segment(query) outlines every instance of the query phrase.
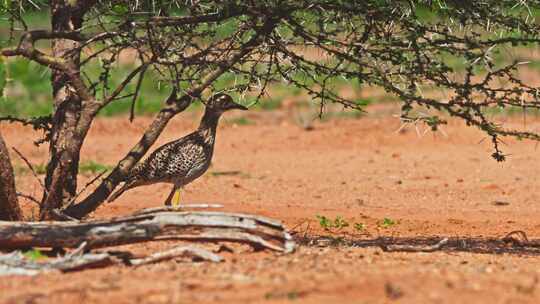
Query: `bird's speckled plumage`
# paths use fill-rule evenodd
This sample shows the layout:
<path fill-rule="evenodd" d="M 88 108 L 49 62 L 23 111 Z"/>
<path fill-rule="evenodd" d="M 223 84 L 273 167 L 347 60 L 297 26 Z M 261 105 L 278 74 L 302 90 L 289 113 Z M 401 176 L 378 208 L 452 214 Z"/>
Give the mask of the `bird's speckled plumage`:
<path fill-rule="evenodd" d="M 109 201 L 114 200 L 126 190 L 139 186 L 157 183 L 169 183 L 174 184 L 174 189 L 179 188 L 191 182 L 201 176 L 208 168 L 211 162 L 213 152 L 217 126 L 221 114 L 226 111 L 232 109 L 241 109 L 245 110 L 246 108 L 233 102 L 231 96 L 224 94 L 218 94 L 209 100 L 206 106 L 205 113 L 202 119 L 198 130 L 186 136 L 174 141 L 168 143 L 158 148 L 145 160 L 133 168 L 127 178 L 124 185 L 110 197 Z"/>
<path fill-rule="evenodd" d="M 185 185 L 197 178 L 207 169 L 212 157 L 214 142 L 213 138 L 205 138 L 203 133 L 199 130 L 179 140 L 170 142 L 160 147 L 149 156 L 147 160 L 135 167 L 130 173 L 127 181 L 134 186 L 161 182 Z"/>

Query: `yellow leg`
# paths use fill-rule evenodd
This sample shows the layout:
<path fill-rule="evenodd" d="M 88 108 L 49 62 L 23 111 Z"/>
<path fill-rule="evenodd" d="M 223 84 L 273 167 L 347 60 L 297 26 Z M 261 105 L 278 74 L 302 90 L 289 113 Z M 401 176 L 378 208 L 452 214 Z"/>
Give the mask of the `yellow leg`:
<path fill-rule="evenodd" d="M 181 190 L 181 188 L 177 188 L 175 192 L 172 199 L 172 207 L 175 209 L 179 208 L 180 204 Z"/>

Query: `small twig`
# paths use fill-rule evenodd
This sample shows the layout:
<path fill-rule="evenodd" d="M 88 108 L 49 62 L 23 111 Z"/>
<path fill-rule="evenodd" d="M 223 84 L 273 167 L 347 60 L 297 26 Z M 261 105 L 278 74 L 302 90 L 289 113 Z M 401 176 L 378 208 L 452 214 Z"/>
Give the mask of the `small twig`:
<path fill-rule="evenodd" d="M 38 176 L 32 165 L 26 157 L 19 151 L 14 147 L 11 148 L 16 152 L 16 153 L 26 164 L 31 171 L 34 176 L 39 183 L 42 188 L 47 196 L 48 196 L 48 194 L 47 190 L 41 180 Z"/>
<path fill-rule="evenodd" d="M 68 208 L 73 205 L 78 197 L 91 185 L 96 182 L 99 178 L 105 174 L 108 170 L 104 170 L 87 183 L 85 185 L 78 193 L 76 193 L 74 197 L 67 203 L 65 208 Z"/>
<path fill-rule="evenodd" d="M 520 230 L 516 230 L 510 232 L 504 236 L 501 240 L 505 242 L 510 242 L 520 246 L 522 246 L 526 243 L 530 243 L 529 242 L 528 238 L 525 232 Z M 514 235 L 518 235 L 517 236 L 522 238 L 521 240 L 518 238 L 514 237 Z"/>
<path fill-rule="evenodd" d="M 53 208 L 52 213 L 60 219 L 62 220 L 66 220 L 71 221 L 80 222 L 80 220 L 67 215 L 62 212 L 62 211 L 58 209 L 54 209 Z"/>
<path fill-rule="evenodd" d="M 75 256 L 79 256 L 83 254 L 88 244 L 87 241 L 83 241 L 75 250 L 66 255 L 67 258 L 71 258 Z"/>
<path fill-rule="evenodd" d="M 232 170 L 234 171 L 217 171 L 211 172 L 209 173 L 213 176 L 229 176 L 238 175 L 242 173 L 243 172 L 236 170 Z"/>
<path fill-rule="evenodd" d="M 384 244 L 380 245 L 380 246 L 383 251 L 390 252 L 395 252 L 399 251 L 408 252 L 433 252 L 439 250 L 448 243 L 449 239 L 450 238 L 444 238 L 434 245 L 423 246 L 407 245 L 394 244 L 388 245 Z"/>
<path fill-rule="evenodd" d="M 311 222 L 308 222 L 306 229 L 304 232 L 304 233 L 303 237 L 306 238 L 309 232 L 311 227 L 310 228 Z"/>
<path fill-rule="evenodd" d="M 147 63 L 142 69 L 140 72 L 138 80 L 136 86 L 134 94 L 132 98 L 130 110 L 130 116 L 129 118 L 130 122 L 133 122 L 135 114 L 135 106 L 136 100 L 138 97 L 144 76 L 145 73 L 149 65 Z"/>
<path fill-rule="evenodd" d="M 9 115 L 7 116 L 0 117 L 0 121 L 7 121 L 12 123 L 15 122 L 20 123 L 24 126 L 31 125 L 36 130 L 41 129 L 46 132 L 50 132 L 52 128 L 51 123 L 52 119 L 50 115 L 49 116 L 35 117 L 27 119 L 28 118 L 20 118 Z"/>
<path fill-rule="evenodd" d="M 182 256 L 190 256 L 204 260 L 214 262 L 219 262 L 224 261 L 222 257 L 204 249 L 192 246 L 181 246 L 166 251 L 160 252 L 155 253 L 145 258 L 139 259 L 134 259 L 130 260 L 130 263 L 135 266 L 139 266 L 154 263 L 172 259 Z"/>
<path fill-rule="evenodd" d="M 39 205 L 41 204 L 37 199 L 29 195 L 19 192 L 16 192 L 17 196 L 24 198 Z"/>
<path fill-rule="evenodd" d="M 298 231 L 296 231 L 296 229 L 307 222 L 307 220 L 304 220 L 302 221 L 290 229 L 291 232 L 289 233 L 292 235 L 294 235 L 300 232 Z"/>

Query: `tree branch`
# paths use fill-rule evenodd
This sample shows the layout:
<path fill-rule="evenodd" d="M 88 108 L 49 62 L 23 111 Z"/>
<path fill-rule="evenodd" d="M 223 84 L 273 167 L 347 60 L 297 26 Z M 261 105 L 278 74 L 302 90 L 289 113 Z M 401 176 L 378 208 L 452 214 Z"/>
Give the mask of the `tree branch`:
<path fill-rule="evenodd" d="M 202 92 L 212 84 L 215 80 L 248 54 L 274 29 L 277 21 L 273 19 L 267 19 L 263 25 L 257 29 L 252 38 L 243 45 L 239 51 L 235 54 L 224 64 L 219 66 L 215 70 L 204 77 L 200 84 L 193 87 L 189 90 L 180 98 L 176 98 L 176 88 L 171 94 L 166 105 L 158 114 L 152 123 L 147 129 L 139 141 L 102 182 L 95 191 L 81 202 L 64 210 L 64 213 L 75 218 L 81 218 L 92 212 L 103 203 L 116 187 L 143 156 L 157 139 L 168 123 L 170 119 L 180 112 L 187 108 L 194 98 L 199 97 Z"/>
<path fill-rule="evenodd" d="M 180 16 L 166 17 L 158 16 L 150 18 L 148 21 L 140 22 L 133 22 L 134 25 L 139 26 L 177 26 L 194 24 L 223 21 L 223 20 L 234 17 L 239 16 L 246 13 L 247 9 L 243 7 L 234 6 L 216 13 L 212 13 L 203 15 L 189 16 Z"/>
<path fill-rule="evenodd" d="M 34 46 L 35 41 L 50 37 L 51 39 L 71 37 L 69 39 L 79 37 L 79 33 L 75 31 L 73 32 L 54 32 L 39 30 L 34 31 L 30 31 L 23 34 L 17 47 L 4 48 L 0 50 L 0 54 L 7 57 L 14 56 L 21 56 L 45 66 L 64 72 L 69 78 L 72 85 L 81 99 L 86 102 L 91 103 L 95 103 L 95 98 L 88 90 L 82 79 L 80 77 L 78 70 L 78 68 L 62 58 L 57 58 L 46 54 L 36 49 Z"/>

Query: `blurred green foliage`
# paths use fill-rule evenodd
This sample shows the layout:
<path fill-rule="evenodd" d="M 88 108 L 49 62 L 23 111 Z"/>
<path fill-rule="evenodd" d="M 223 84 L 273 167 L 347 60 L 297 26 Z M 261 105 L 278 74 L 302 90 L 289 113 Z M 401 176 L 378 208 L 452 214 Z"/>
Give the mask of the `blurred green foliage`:
<path fill-rule="evenodd" d="M 10 115 L 24 117 L 28 117 L 48 115 L 52 112 L 52 90 L 50 84 L 50 70 L 35 63 L 19 58 L 12 58 L 8 59 L 0 57 L 0 116 Z M 140 94 L 135 104 L 134 110 L 136 115 L 142 115 L 155 113 L 159 111 L 171 90 L 159 82 L 160 78 L 156 71 L 149 70 L 143 79 Z M 255 95 L 234 95 L 242 104 L 251 105 L 253 109 L 267 110 L 274 110 L 280 108 L 283 100 L 291 96 L 298 96 L 302 93 L 302 89 L 282 82 L 269 84 L 269 94 L 263 95 L 257 103 Z M 50 20 L 48 10 L 26 10 L 25 19 L 30 28 L 50 29 Z M 517 55 L 513 57 L 508 54 L 494 53 L 495 63 L 502 65 L 514 60 L 527 61 L 527 67 L 536 70 L 540 70 L 540 58 Z M 131 98 L 124 98 L 113 102 L 100 112 L 100 116 L 111 116 L 128 113 L 131 108 Z M 417 5 L 416 13 L 420 20 L 428 22 L 436 22 L 446 17 L 443 11 L 434 11 L 422 5 Z M 133 69 L 134 65 L 124 64 L 115 64 L 110 80 L 110 87 L 114 88 Z M 335 88 L 350 87 L 358 93 L 363 86 L 355 79 L 336 78 L 328 79 L 330 86 Z M 444 61 L 454 72 L 459 73 L 464 71 L 467 65 L 466 60 L 450 55 L 443 54 Z M 213 39 L 227 36 L 234 32 L 240 20 L 234 19 L 220 25 Z M 243 81 L 232 73 L 226 73 L 217 80 L 215 86 L 217 90 L 227 87 L 234 83 Z M 361 105 L 365 105 L 396 100 L 394 96 L 387 94 L 378 98 L 360 99 L 356 102 Z M 0 12 L 0 44 L 10 33 L 10 25 Z M 95 64 L 85 67 L 84 71 L 91 77 L 98 77 L 102 67 Z M 298 71 L 292 74 L 292 78 L 303 82 L 309 85 L 310 78 Z M 491 110 L 491 113 L 523 113 L 522 109 L 507 108 Z M 343 116 L 360 117 L 362 113 L 354 113 L 345 112 L 329 115 L 326 119 Z M 127 8 L 117 4 L 111 9 L 118 15 L 124 14 Z M 511 52 L 516 53 L 524 49 L 530 49 L 532 45 L 523 45 Z M 135 89 L 135 79 L 127 87 L 126 93 L 131 92 Z M 41 48 L 48 48 L 47 42 L 39 41 L 37 46 Z M 284 28 L 280 34 L 286 36 L 293 35 Z M 182 15 L 186 13 L 179 7 L 175 15 Z M 306 16 L 306 26 L 310 27 L 309 16 Z M 199 108 L 201 103 L 195 103 L 191 108 Z M 533 15 L 540 15 L 533 7 Z M 101 97 L 104 92 L 98 92 L 97 96 Z M 243 121 L 239 124 L 248 124 Z"/>

